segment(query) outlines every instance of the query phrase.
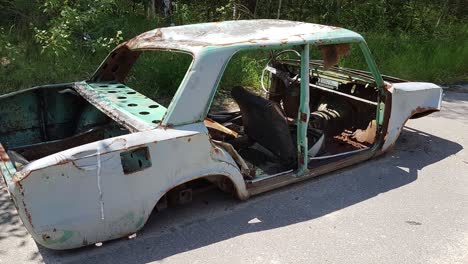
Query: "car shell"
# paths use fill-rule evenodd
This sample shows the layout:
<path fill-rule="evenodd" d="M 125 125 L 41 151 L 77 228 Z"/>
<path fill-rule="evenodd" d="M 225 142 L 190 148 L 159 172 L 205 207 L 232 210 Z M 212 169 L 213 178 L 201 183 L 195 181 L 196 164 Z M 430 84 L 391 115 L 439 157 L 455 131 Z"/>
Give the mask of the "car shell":
<path fill-rule="evenodd" d="M 228 61 L 238 50 L 249 49 L 276 48 L 308 44 L 312 45 L 356 42 L 366 51 L 367 47 L 363 38 L 357 33 L 344 29 L 307 23 L 275 20 L 251 20 L 210 23 L 158 29 L 147 32 L 118 46 L 101 65 L 90 81 L 101 82 L 123 79 L 129 69 L 120 69 L 113 73 L 108 71 L 120 59 L 135 60 L 132 52 L 150 49 L 167 49 L 191 53 L 194 59 L 161 124 L 142 128 L 134 125 L 132 133 L 87 144 L 60 152 L 29 163 L 21 171 L 16 171 L 4 149 L 0 146 L 0 170 L 23 223 L 37 243 L 52 249 L 70 249 L 130 235 L 142 228 L 161 197 L 175 187 L 198 178 L 207 178 L 221 185 L 227 181 L 234 186 L 236 196 L 241 199 L 359 162 L 380 154 L 389 149 L 396 141 L 405 123 L 409 118 L 418 117 L 440 110 L 442 89 L 438 86 L 428 83 L 396 82 L 384 82 L 369 52 L 365 55 L 375 80 L 385 97 L 381 111 L 381 130 L 373 149 L 349 157 L 327 167 L 311 168 L 302 176 L 290 171 L 260 180 L 244 180 L 239 167 L 227 150 L 211 141 L 204 121 L 219 80 Z M 152 163 L 149 167 L 128 173 L 123 169 L 121 156 L 125 153 L 141 149 Z M 82 81 L 74 84 L 76 90 L 84 89 Z M 125 116 L 117 115 L 121 122 L 125 122 Z"/>

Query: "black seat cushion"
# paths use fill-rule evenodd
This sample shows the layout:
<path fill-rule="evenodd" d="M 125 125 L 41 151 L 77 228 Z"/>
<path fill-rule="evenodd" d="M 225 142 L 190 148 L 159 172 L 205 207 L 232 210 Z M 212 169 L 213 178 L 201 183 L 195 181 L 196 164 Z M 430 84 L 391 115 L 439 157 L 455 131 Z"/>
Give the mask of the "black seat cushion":
<path fill-rule="evenodd" d="M 296 165 L 297 155 L 297 151 L 290 132 L 287 120 L 280 106 L 276 103 L 259 96 L 248 91 L 242 87 L 238 86 L 232 89 L 231 94 L 239 106 L 242 114 L 242 119 L 245 133 L 250 138 L 269 150 L 274 154 L 279 157 L 281 164 L 290 167 Z"/>

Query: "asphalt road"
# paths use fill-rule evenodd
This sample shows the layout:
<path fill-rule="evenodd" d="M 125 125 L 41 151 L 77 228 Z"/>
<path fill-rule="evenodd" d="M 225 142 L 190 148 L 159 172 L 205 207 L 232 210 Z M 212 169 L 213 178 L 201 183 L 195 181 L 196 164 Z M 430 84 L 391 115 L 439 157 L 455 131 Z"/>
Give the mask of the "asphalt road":
<path fill-rule="evenodd" d="M 401 136 L 395 150 L 380 158 L 308 181 L 264 194 L 245 202 L 235 201 L 228 196 L 215 191 L 199 197 L 190 205 L 168 210 L 152 216 L 144 229 L 132 240 L 122 239 L 105 243 L 100 247 L 91 246 L 83 249 L 67 251 L 51 251 L 36 245 L 21 223 L 3 185 L 0 190 L 0 263 L 145 263 L 152 262 L 173 263 L 468 263 L 468 93 L 447 92 L 444 97 L 443 111 L 424 118 L 410 121 Z"/>

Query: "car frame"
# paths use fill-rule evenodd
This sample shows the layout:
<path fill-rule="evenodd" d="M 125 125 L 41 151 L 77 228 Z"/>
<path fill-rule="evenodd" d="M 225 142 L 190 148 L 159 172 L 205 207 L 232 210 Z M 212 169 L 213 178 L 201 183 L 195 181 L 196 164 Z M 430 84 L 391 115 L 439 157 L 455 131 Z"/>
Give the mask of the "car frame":
<path fill-rule="evenodd" d="M 411 82 L 381 75 L 363 37 L 357 33 L 346 29 L 307 23 L 278 20 L 248 20 L 198 24 L 156 29 L 142 34 L 121 44 L 113 50 L 89 80 L 73 83 L 41 86 L 1 96 L 0 101 L 25 100 L 24 96 L 48 90 L 64 93 L 76 93 L 107 116 L 127 129 L 130 133 L 111 137 L 77 146 L 38 158 L 19 169 L 8 151 L 12 144 L 6 144 L 14 134 L 0 131 L 0 171 L 24 225 L 37 243 L 51 249 L 70 249 L 131 235 L 142 228 L 155 208 L 166 206 L 161 201 L 169 192 L 197 179 L 205 179 L 224 190 L 233 192 L 237 198 L 244 200 L 254 195 L 307 179 L 375 157 L 392 148 L 408 119 L 421 117 L 441 109 L 442 88 L 434 84 Z M 221 78 L 230 59 L 239 51 L 253 50 L 285 49 L 294 47 L 300 49 L 300 102 L 298 116 L 294 121 L 297 127 L 297 162 L 295 167 L 282 172 L 251 179 L 245 177 L 237 155 L 224 144 L 212 140 L 205 121 Z M 377 125 L 371 147 L 326 158 L 329 162 L 310 165 L 307 131 L 311 112 L 309 108 L 310 66 L 309 50 L 311 46 L 339 45 L 350 43 L 358 44 L 371 72 L 352 71 L 357 75 L 372 79 L 378 93 L 375 118 Z M 101 92 L 101 86 L 115 87 L 121 84 L 140 52 L 146 50 L 168 50 L 191 54 L 193 60 L 168 109 L 139 94 L 135 99 L 136 105 L 155 105 L 159 110 L 148 114 L 148 118 L 139 116 Z M 0 127 L 17 121 L 10 109 L 0 108 Z M 178 195 L 192 195 L 180 191 Z"/>

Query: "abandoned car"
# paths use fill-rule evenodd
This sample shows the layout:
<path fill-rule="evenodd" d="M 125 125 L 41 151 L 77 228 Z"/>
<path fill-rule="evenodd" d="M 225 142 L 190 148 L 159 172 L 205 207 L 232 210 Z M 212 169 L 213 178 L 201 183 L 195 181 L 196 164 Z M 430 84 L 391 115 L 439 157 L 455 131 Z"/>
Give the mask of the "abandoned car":
<path fill-rule="evenodd" d="M 152 212 L 190 199 L 194 188 L 201 184 L 210 184 L 241 199 L 348 166 L 382 154 L 394 145 L 408 118 L 418 118 L 440 110 L 442 90 L 436 84 L 413 82 L 381 75 L 362 36 L 347 29 L 308 23 L 276 20 L 248 20 L 219 22 L 161 28 L 146 32 L 121 44 L 112 51 L 89 80 L 72 83 L 34 87 L 0 97 L 0 170 L 10 195 L 24 224 L 37 243 L 52 249 L 70 249 L 131 235 L 141 229 Z M 141 56 L 154 51 L 190 55 L 190 62 L 170 103 L 165 106 L 138 92 L 138 87 L 130 87 L 129 74 Z M 236 53 L 253 50 L 255 54 L 267 54 L 256 89 L 250 89 L 239 84 L 230 88 L 228 97 L 235 107 L 222 111 L 212 110 L 212 103 L 226 68 Z M 340 64 L 352 51 L 362 57 L 366 69 L 352 69 Z"/>

